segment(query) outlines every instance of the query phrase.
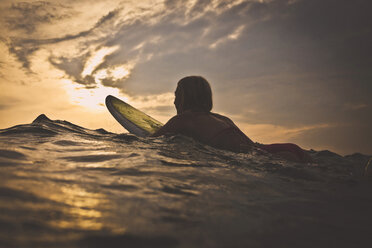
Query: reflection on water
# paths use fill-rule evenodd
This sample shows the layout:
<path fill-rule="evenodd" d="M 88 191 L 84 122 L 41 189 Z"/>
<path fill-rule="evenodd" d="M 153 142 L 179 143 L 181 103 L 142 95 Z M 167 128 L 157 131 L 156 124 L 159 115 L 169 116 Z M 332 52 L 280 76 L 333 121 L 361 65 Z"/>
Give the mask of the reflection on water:
<path fill-rule="evenodd" d="M 77 228 L 91 230 L 97 230 L 101 229 L 103 225 L 100 220 L 102 216 L 101 212 L 96 210 L 100 204 L 103 204 L 104 200 L 104 195 L 97 193 L 90 193 L 76 185 L 71 186 L 64 186 L 58 189 L 54 189 L 54 191 L 50 192 L 49 199 L 54 200 L 58 202 L 67 204 L 66 208 L 62 209 L 66 216 L 70 216 L 73 217 L 69 220 L 58 220 L 56 221 L 52 220 L 49 224 L 57 226 L 61 228 Z"/>
<path fill-rule="evenodd" d="M 256 150 L 246 154 L 217 150 L 181 136 L 142 139 L 128 134 L 117 135 L 100 130 L 90 130 L 62 121 L 51 121 L 42 115 L 33 124 L 18 126 L 0 131 L 0 247 L 273 247 L 326 247 L 330 244 L 340 247 L 361 246 L 368 241 L 372 206 L 371 181 L 362 177 L 364 166 L 370 157 L 359 154 L 343 157 L 328 151 L 310 152 L 316 163 L 307 165 L 286 162 Z"/>

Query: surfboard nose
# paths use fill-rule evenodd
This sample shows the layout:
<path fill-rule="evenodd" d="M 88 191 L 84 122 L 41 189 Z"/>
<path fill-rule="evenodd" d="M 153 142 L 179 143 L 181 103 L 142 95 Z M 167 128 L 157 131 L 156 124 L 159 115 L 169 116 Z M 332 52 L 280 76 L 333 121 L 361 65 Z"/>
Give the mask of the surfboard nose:
<path fill-rule="evenodd" d="M 111 100 L 115 98 L 111 95 L 107 95 L 109 96 L 106 96 L 105 101 L 105 105 L 108 106 L 108 103 L 111 101 L 113 101 Z"/>

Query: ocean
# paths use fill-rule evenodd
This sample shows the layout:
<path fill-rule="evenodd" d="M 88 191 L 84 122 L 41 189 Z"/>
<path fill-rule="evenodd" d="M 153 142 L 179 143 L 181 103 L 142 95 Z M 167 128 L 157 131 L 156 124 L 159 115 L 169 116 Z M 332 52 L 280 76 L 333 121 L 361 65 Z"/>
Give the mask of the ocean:
<path fill-rule="evenodd" d="M 303 164 L 286 161 L 256 149 L 248 153 L 236 153 L 216 149 L 182 136 L 151 138 L 140 138 L 127 133 L 119 134 L 107 132 L 103 129 L 91 130 L 73 124 L 67 121 L 51 120 L 41 114 L 33 123 L 0 130 L 0 247 L 163 247 L 331 247 L 370 247 L 371 241 L 372 201 L 372 177 L 363 176 L 365 165 L 371 156 L 356 153 L 348 156 L 341 156 L 330 151 L 308 151 L 315 162 Z"/>

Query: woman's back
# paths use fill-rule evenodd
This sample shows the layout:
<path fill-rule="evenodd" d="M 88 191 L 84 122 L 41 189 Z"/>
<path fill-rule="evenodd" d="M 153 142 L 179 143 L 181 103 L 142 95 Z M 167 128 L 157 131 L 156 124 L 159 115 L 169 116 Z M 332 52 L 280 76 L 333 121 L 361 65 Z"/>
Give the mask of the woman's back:
<path fill-rule="evenodd" d="M 204 143 L 218 148 L 236 151 L 246 150 L 254 144 L 243 132 L 242 133 L 230 119 L 221 115 L 209 112 L 202 112 L 186 111 L 175 116 L 169 120 L 163 128 L 153 135 L 157 136 L 169 133 L 180 134 L 194 138 L 194 139 Z"/>

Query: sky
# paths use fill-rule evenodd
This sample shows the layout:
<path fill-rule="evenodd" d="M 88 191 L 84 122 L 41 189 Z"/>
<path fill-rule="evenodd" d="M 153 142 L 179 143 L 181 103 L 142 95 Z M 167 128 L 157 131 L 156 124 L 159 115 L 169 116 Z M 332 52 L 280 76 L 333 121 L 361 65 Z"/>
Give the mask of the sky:
<path fill-rule="evenodd" d="M 372 19 L 370 14 L 371 4 L 368 0 L 190 0 L 123 0 L 86 0 L 34 1 L 0 0 L 0 129 L 31 122 L 42 112 L 52 119 L 61 119 L 92 129 L 100 128 L 119 133 L 126 132 L 109 113 L 104 105 L 105 97 L 110 94 L 122 99 L 164 123 L 176 113 L 173 103 L 176 84 L 182 77 L 190 75 L 201 75 L 209 81 L 212 87 L 214 104 L 213 111 L 230 117 L 252 140 L 262 143 L 295 143 L 306 149 L 330 150 L 343 155 L 358 152 L 372 155 L 372 45 Z"/>

